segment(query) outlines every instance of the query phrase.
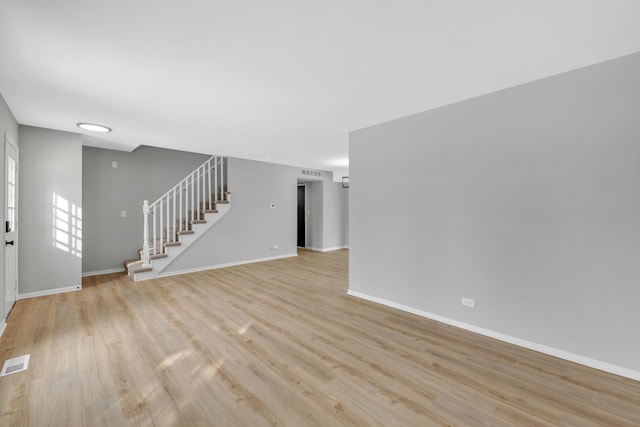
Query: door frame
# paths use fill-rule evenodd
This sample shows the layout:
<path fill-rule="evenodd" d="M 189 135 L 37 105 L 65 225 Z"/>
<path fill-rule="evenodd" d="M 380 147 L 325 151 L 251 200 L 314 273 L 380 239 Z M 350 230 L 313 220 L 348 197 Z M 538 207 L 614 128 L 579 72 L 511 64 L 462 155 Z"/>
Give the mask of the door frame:
<path fill-rule="evenodd" d="M 18 228 L 19 190 L 19 147 L 13 138 L 5 130 L 4 147 L 4 173 L 3 182 L 5 195 L 4 198 L 4 208 L 3 215 L 5 225 L 7 220 L 6 215 L 8 204 L 7 183 L 7 170 L 8 148 L 10 144 L 15 152 L 16 171 L 15 172 L 15 211 L 13 237 L 14 242 L 13 247 L 15 258 L 15 300 L 10 309 L 6 311 L 7 303 L 6 299 L 8 283 L 7 278 L 8 268 L 6 258 L 6 251 L 3 255 L 3 260 L 4 274 L 3 281 L 5 284 L 3 288 L 4 296 L 4 305 L 3 310 L 5 310 L 4 317 L 5 322 L 18 299 L 19 280 L 18 271 L 18 249 L 19 233 Z M 3 235 L 5 242 L 4 248 L 6 248 L 6 241 L 7 235 L 6 226 Z"/>
<path fill-rule="evenodd" d="M 302 183 L 298 182 L 297 185 L 296 190 L 300 187 L 304 187 L 304 207 L 303 211 L 304 221 L 304 226 L 305 244 L 304 248 L 309 248 L 308 241 L 308 223 L 307 218 L 308 214 L 307 213 L 308 201 L 309 193 L 307 184 L 303 182 Z M 296 214 L 296 224 L 298 224 L 298 219 Z M 296 238 L 296 247 L 301 247 L 297 245 L 297 236 Z M 296 206 L 297 206 L 297 195 L 296 191 Z"/>

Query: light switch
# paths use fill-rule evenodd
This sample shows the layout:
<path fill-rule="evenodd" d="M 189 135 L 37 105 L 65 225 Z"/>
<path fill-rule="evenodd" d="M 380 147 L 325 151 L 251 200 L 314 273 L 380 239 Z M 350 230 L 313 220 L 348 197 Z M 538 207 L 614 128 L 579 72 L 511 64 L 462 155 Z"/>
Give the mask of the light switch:
<path fill-rule="evenodd" d="M 122 218 L 126 218 L 127 216 L 127 212 L 126 210 L 122 210 L 121 212 L 121 216 Z"/>
<path fill-rule="evenodd" d="M 112 168 L 117 169 L 118 167 L 118 162 L 116 161 L 112 161 Z"/>

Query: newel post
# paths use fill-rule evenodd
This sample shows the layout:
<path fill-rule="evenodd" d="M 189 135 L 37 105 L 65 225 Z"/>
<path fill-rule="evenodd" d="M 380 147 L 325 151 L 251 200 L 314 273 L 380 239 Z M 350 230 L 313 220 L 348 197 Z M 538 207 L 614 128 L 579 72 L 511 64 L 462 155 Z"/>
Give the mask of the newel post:
<path fill-rule="evenodd" d="M 144 230 L 143 235 L 143 250 L 142 259 L 143 263 L 142 267 L 150 267 L 149 239 L 148 220 L 149 211 L 150 211 L 148 200 L 144 200 L 143 205 Z"/>

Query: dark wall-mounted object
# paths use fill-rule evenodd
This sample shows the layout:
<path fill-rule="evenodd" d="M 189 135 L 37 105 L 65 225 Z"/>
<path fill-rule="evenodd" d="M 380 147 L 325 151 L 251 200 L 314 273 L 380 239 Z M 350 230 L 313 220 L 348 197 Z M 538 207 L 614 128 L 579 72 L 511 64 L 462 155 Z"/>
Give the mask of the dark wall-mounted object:
<path fill-rule="evenodd" d="M 348 176 L 344 176 L 343 178 L 342 176 L 342 188 L 349 188 L 349 178 Z"/>

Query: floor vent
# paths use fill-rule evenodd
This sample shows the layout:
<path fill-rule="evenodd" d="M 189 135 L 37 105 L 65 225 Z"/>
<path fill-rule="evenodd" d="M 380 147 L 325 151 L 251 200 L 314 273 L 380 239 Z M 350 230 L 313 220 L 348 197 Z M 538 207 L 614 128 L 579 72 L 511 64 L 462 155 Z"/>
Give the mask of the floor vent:
<path fill-rule="evenodd" d="M 4 365 L 0 373 L 0 377 L 8 375 L 28 369 L 30 354 L 25 355 L 10 359 L 5 361 Z"/>

